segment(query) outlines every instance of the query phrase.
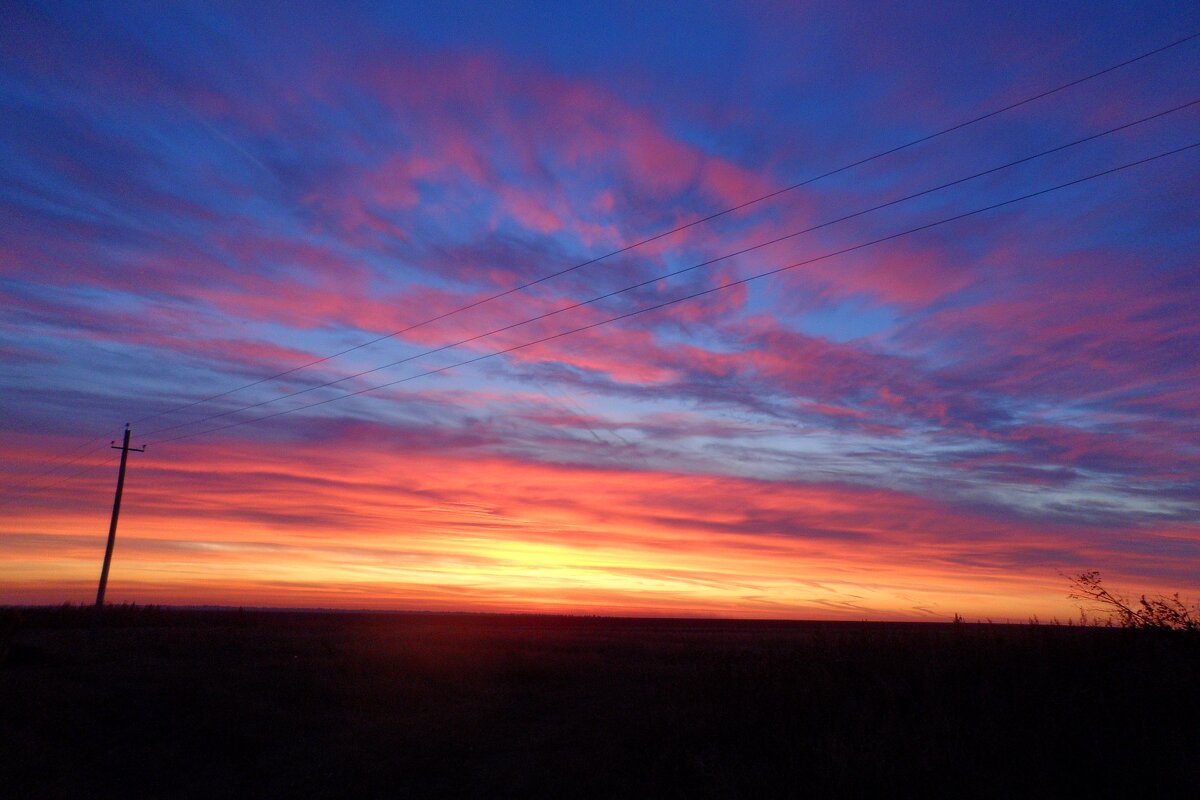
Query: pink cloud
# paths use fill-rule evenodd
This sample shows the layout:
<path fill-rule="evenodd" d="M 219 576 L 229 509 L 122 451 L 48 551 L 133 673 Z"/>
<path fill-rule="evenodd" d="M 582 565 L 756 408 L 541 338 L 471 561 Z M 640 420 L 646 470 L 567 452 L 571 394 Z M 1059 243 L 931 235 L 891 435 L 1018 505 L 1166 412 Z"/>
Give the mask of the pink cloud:
<path fill-rule="evenodd" d="M 1078 528 L 1039 529 L 896 491 L 832 484 L 753 480 L 705 474 L 573 466 L 486 455 L 469 443 L 419 447 L 423 434 L 348 421 L 322 426 L 316 439 L 291 439 L 286 448 L 264 448 L 259 440 L 228 438 L 159 449 L 138 458 L 129 486 L 113 586 L 131 597 L 182 598 L 195 589 L 231 602 L 260 590 L 247 585 L 248 576 L 286 572 L 327 586 L 349 581 L 366 565 L 400 584 L 429 583 L 428 602 L 436 604 L 439 587 L 471 586 L 457 597 L 460 607 L 498 608 L 511 591 L 528 598 L 527 610 L 573 597 L 566 607 L 621 605 L 621 583 L 633 568 L 641 585 L 636 608 L 654 608 L 659 591 L 675 591 L 681 579 L 694 586 L 679 606 L 695 613 L 763 614 L 721 586 L 771 586 L 780 602 L 770 615 L 812 615 L 815 599 L 834 600 L 851 585 L 870 595 L 873 614 L 898 613 L 901 594 L 959 602 L 985 584 L 994 595 L 979 605 L 990 614 L 1013 613 L 1024 593 L 1036 592 L 1044 608 L 1047 597 L 1064 594 L 1053 565 L 1102 564 L 1114 578 L 1137 578 L 1140 586 L 1156 587 L 1152 565 L 1134 554 L 1123 569 L 1119 540 L 1099 539 Z M 103 538 L 97 515 L 88 510 L 110 489 L 108 472 L 96 471 L 95 497 L 61 489 L 53 525 L 41 505 L 21 506 L 10 515 L 13 526 L 36 538 L 37 559 L 55 558 L 57 581 L 92 575 Z M 1193 559 L 1200 533 L 1185 525 L 1140 530 L 1143 540 L 1172 541 Z M 306 604 L 311 596 L 284 581 L 266 595 L 272 604 Z M 587 597 L 561 594 L 556 582 L 545 582 L 548 562 L 587 592 Z M 7 595 L 41 591 L 37 570 L 6 588 Z M 388 593 L 380 586 L 362 584 L 361 604 L 387 604 Z M 30 563 L 32 549 L 7 547 L 0 559 L 9 565 Z M 796 592 L 799 580 L 825 589 Z M 174 587 L 165 596 L 154 584 Z"/>

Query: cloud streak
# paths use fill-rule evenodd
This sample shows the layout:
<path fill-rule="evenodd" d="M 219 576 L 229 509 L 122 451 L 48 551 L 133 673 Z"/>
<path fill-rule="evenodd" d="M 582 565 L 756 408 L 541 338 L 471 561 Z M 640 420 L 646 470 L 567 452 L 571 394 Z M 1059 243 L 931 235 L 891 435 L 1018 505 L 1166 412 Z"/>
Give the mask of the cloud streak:
<path fill-rule="evenodd" d="M 184 434 L 294 408 L 569 330 L 1187 144 L 1195 109 L 668 279 L 650 279 L 1189 101 L 1200 87 L 1164 78 L 1196 55 L 1187 45 L 1007 114 L 376 343 L 371 340 L 1018 99 L 1159 45 L 1200 24 L 1193 10 L 1164 5 L 1151 14 L 1113 5 L 1093 19 L 1052 8 L 972 27 L 972 36 L 931 37 L 942 12 L 919 4 L 865 26 L 857 11 L 803 12 L 785 25 L 781 8 L 716 9 L 687 52 L 606 32 L 559 48 L 504 26 L 443 39 L 441 11 L 402 21 L 368 5 L 300 11 L 286 23 L 235 4 L 172 10 L 151 27 L 136 10 L 87 9 L 67 19 L 19 8 L 1 36 L 0 89 L 9 122 L 0 133 L 0 400 L 10 441 L 0 600 L 86 599 L 112 482 L 98 445 L 68 481 L 29 494 L 16 490 L 86 436 L 111 437 L 127 419 Z M 135 460 L 111 593 L 143 601 L 825 617 L 1067 614 L 1056 571 L 1095 567 L 1142 589 L 1190 590 L 1200 567 L 1200 408 L 1197 160 L 1192 154 L 1006 209 L 412 382 L 157 448 Z M 645 280 L 639 289 L 428 356 L 419 354 Z M 244 384 L 353 347 L 346 355 L 227 394 Z M 747 52 L 717 33 L 735 23 Z"/>

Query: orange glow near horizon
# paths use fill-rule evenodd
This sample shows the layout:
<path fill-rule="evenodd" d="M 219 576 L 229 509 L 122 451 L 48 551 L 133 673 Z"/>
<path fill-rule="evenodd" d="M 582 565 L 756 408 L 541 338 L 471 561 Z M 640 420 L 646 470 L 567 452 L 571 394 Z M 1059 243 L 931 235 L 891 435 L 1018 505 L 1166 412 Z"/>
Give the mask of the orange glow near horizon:
<path fill-rule="evenodd" d="M 502 457 L 401 456 L 376 446 L 337 456 L 311 445 L 277 449 L 225 446 L 219 463 L 217 447 L 191 446 L 172 458 L 149 454 L 132 465 L 109 586 L 109 602 L 504 612 L 834 619 L 909 619 L 1074 617 L 1078 609 L 1065 596 L 1065 581 L 1055 570 L 1014 568 L 1007 554 L 1022 543 L 1046 547 L 1045 535 L 940 507 L 921 498 L 885 490 L 537 463 Z M 13 534 L 0 557 L 4 603 L 89 602 L 94 594 L 106 529 L 109 464 L 72 505 L 14 509 Z"/>
<path fill-rule="evenodd" d="M 101 568 L 116 469 L 108 441 L 132 421 L 134 454 L 107 592 L 111 602 L 261 606 L 833 619 L 1075 619 L 1067 576 L 1097 569 L 1108 587 L 1132 596 L 1200 592 L 1200 289 L 1195 187 L 1200 186 L 1200 108 L 1185 80 L 1200 47 L 1187 13 L 1080 14 L 1077 23 L 999 12 L 948 51 L 944 12 L 899 5 L 895 24 L 863 24 L 862 14 L 721 4 L 697 9 L 667 48 L 654 24 L 628 26 L 629 10 L 596 3 L 586 13 L 469 15 L 339 4 L 333 31 L 322 14 L 262 15 L 254 3 L 174 15 L 92 2 L 61 15 L 15 3 L 0 28 L 0 79 L 7 117 L 0 131 L 0 402 L 0 603 L 91 602 Z"/>

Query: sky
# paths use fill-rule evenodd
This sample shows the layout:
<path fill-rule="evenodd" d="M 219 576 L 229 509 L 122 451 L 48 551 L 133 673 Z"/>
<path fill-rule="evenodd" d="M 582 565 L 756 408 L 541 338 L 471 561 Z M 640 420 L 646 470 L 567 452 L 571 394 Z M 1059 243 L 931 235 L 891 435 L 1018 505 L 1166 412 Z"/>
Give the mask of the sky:
<path fill-rule="evenodd" d="M 643 615 L 849 619 L 1073 619 L 1067 576 L 1092 569 L 1126 592 L 1200 594 L 1200 148 L 1200 37 L 1200 5 L 1181 3 L 353 3 L 8 4 L 0 37 L 0 511 L 0 603 L 91 602 L 103 557 L 124 423 L 143 452 L 131 452 L 107 598 L 110 602 Z"/>

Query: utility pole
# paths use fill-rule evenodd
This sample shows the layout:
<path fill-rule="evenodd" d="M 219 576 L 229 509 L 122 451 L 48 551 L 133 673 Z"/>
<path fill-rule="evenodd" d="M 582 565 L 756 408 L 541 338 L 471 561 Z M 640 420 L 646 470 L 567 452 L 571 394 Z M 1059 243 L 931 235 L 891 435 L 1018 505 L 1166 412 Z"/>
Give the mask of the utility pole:
<path fill-rule="evenodd" d="M 111 519 L 103 565 L 98 588 L 96 602 L 97 609 L 103 607 L 106 587 L 114 544 L 126 470 L 128 452 L 145 452 L 145 445 L 141 448 L 130 448 L 131 431 L 129 422 L 125 427 L 123 444 L 119 448 L 115 443 L 115 439 L 111 444 L 111 448 L 121 450 L 120 464 Z"/>

